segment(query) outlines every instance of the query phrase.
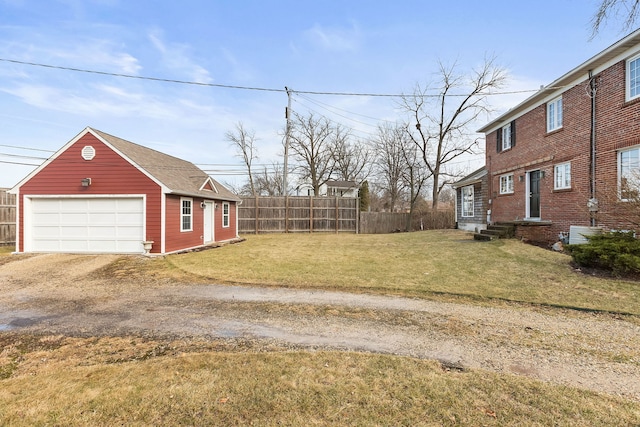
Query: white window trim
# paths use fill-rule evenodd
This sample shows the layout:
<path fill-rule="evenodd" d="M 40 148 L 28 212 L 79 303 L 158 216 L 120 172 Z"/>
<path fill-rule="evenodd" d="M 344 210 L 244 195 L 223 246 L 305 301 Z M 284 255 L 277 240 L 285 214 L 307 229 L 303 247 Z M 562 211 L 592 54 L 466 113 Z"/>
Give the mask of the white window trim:
<path fill-rule="evenodd" d="M 462 187 L 461 191 L 462 217 L 474 217 L 475 197 L 474 188 L 473 184 L 468 186 Z M 466 204 L 465 199 L 465 190 L 467 190 L 470 189 L 471 202 L 470 205 L 470 211 L 467 209 L 465 209 Z"/>
<path fill-rule="evenodd" d="M 223 228 L 229 228 L 230 226 L 230 203 L 226 202 L 223 202 L 222 207 L 222 224 Z M 227 213 L 225 215 L 225 208 Z"/>
<path fill-rule="evenodd" d="M 626 60 L 625 65 L 625 94 L 626 102 L 640 97 L 640 90 L 635 96 L 631 96 L 631 71 L 630 69 L 631 63 L 637 60 L 640 60 L 640 54 Z M 640 68 L 638 71 L 640 72 Z M 640 79 L 640 75 L 638 78 Z"/>
<path fill-rule="evenodd" d="M 511 122 L 500 129 L 501 135 L 502 152 L 503 151 L 508 150 L 512 148 Z M 505 139 L 505 133 L 507 133 L 509 137 Z"/>
<path fill-rule="evenodd" d="M 193 231 L 193 199 L 189 198 L 181 197 L 180 200 L 180 228 L 181 232 Z M 184 211 L 184 202 L 187 201 L 190 203 L 190 213 L 185 215 Z M 190 228 L 184 228 L 184 217 L 189 217 Z"/>
<path fill-rule="evenodd" d="M 513 194 L 514 192 L 514 174 L 513 173 L 509 174 L 501 175 L 500 178 L 499 184 L 500 194 Z M 503 191 L 503 178 L 507 183 L 506 187 L 507 187 L 505 191 Z M 511 177 L 510 182 L 511 185 L 509 187 L 509 177 Z"/>
<path fill-rule="evenodd" d="M 572 189 L 571 176 L 571 162 L 564 162 L 554 166 L 554 190 Z M 565 183 L 566 179 L 567 178 L 563 179 L 562 185 L 558 186 L 558 173 L 561 167 L 562 169 L 563 178 L 566 171 L 565 166 L 569 167 L 568 173 L 569 177 L 568 183 Z"/>
<path fill-rule="evenodd" d="M 560 96 L 547 103 L 547 132 L 551 132 L 563 128 L 563 107 L 562 96 Z M 553 117 L 550 112 L 553 110 Z"/>
<path fill-rule="evenodd" d="M 629 147 L 623 150 L 619 150 L 617 154 L 617 163 L 618 185 L 618 189 L 619 199 L 622 201 L 630 201 L 626 198 L 623 198 L 622 191 L 622 167 L 621 160 L 622 154 L 627 152 L 634 151 L 640 151 L 640 146 L 635 146 L 633 147 Z M 640 174 L 640 167 L 638 171 Z M 640 152 L 639 155 L 640 157 Z"/>

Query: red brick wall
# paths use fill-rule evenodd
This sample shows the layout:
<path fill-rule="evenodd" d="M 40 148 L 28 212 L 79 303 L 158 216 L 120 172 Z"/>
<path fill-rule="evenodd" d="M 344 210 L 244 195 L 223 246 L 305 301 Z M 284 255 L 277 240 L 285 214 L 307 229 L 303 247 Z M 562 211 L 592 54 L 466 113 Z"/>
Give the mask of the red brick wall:
<path fill-rule="evenodd" d="M 493 222 L 521 220 L 526 217 L 526 172 L 540 169 L 545 173 L 540 189 L 540 216 L 542 221 L 551 221 L 551 227 L 520 227 L 520 236 L 539 241 L 554 241 L 560 231 L 568 232 L 570 225 L 589 225 L 591 217 L 587 205 L 590 195 L 589 169 L 591 106 L 588 80 L 585 75 L 585 81 L 563 92 L 563 127 L 555 132 L 546 133 L 546 104 L 541 105 L 516 119 L 516 144 L 512 149 L 497 153 L 497 131 L 487 134 L 487 166 L 490 172 L 490 196 Z M 598 88 L 596 97 L 597 194 L 600 204 L 600 211 L 596 217 L 597 224 L 610 228 L 629 228 L 630 224 L 615 218 L 615 213 L 621 209 L 620 203 L 614 200 L 617 189 L 617 149 L 640 144 L 640 102 L 625 103 L 625 62 L 621 61 L 597 75 Z M 554 164 L 571 161 L 571 190 L 554 190 Z M 510 195 L 499 195 L 499 177 L 507 173 L 514 173 L 514 193 Z"/>

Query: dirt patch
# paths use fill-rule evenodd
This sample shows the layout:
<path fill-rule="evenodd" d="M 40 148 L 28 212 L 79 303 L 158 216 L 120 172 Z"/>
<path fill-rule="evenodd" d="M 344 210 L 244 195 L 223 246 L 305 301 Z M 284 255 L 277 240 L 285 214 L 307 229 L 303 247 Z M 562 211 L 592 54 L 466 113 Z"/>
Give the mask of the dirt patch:
<path fill-rule="evenodd" d="M 457 369 L 476 368 L 509 373 L 640 399 L 640 322 L 635 318 L 547 309 L 535 311 L 525 307 L 486 307 L 403 298 L 335 292 L 187 283 L 188 276 L 158 274 L 151 266 L 158 260 L 142 257 L 61 255 L 10 256 L 0 266 L 0 281 L 3 291 L 0 297 L 0 335 L 33 334 L 40 336 L 137 338 L 170 341 L 187 339 L 199 342 L 238 344 L 269 348 L 317 348 L 379 352 L 440 360 L 443 366 L 453 366 Z"/>

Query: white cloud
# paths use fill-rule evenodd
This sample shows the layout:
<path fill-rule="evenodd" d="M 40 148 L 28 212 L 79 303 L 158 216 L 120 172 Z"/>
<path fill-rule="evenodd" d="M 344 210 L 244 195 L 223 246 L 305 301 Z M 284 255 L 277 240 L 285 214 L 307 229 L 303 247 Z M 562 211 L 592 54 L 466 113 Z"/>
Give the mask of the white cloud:
<path fill-rule="evenodd" d="M 191 54 L 191 48 L 185 44 L 171 43 L 167 44 L 162 40 L 160 32 L 156 30 L 149 33 L 148 37 L 152 44 L 158 52 L 162 54 L 162 61 L 165 67 L 169 69 L 180 73 L 187 76 L 188 79 L 200 83 L 211 83 L 213 79 L 207 69 L 199 65 L 190 58 Z"/>
<path fill-rule="evenodd" d="M 324 50 L 333 51 L 353 51 L 357 49 L 361 43 L 362 35 L 356 24 L 354 24 L 350 27 L 346 28 L 327 28 L 315 23 L 315 25 L 304 32 L 305 38 L 312 44 Z"/>

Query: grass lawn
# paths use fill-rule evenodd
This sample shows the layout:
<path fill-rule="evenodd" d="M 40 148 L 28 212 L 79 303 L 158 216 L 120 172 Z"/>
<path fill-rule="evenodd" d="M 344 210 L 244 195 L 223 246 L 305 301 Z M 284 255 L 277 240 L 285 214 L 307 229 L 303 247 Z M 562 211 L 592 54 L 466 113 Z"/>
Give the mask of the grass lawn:
<path fill-rule="evenodd" d="M 569 256 L 522 243 L 516 240 L 498 240 L 491 242 L 478 242 L 462 231 L 452 230 L 381 235 L 329 234 L 304 234 L 248 235 L 245 242 L 212 250 L 168 256 L 166 261 L 176 268 L 217 282 L 228 283 L 284 286 L 302 288 L 319 288 L 360 292 L 398 294 L 433 299 L 449 299 L 453 298 L 493 303 L 505 301 L 640 315 L 640 283 L 627 280 L 605 279 L 581 274 L 571 269 Z"/>
<path fill-rule="evenodd" d="M 520 377 L 477 371 L 445 371 L 437 362 L 381 355 L 331 352 L 265 351 L 215 349 L 216 343 L 157 342 L 125 338 L 3 337 L 0 333 L 5 355 L 14 354 L 21 361 L 10 378 L 0 380 L 0 424 L 14 426 L 53 425 L 78 426 L 219 425 L 302 426 L 315 425 L 508 426 L 592 426 L 637 425 L 640 421 L 640 403 L 586 391 L 543 383 Z"/>
<path fill-rule="evenodd" d="M 593 426 L 640 425 L 640 402 L 510 375 L 477 370 L 445 370 L 438 362 L 398 356 L 331 351 L 298 351 L 271 343 L 257 345 L 251 341 L 158 340 L 127 337 L 79 338 L 56 336 L 32 336 L 0 331 L 0 426 L 62 425 L 77 426 L 277 425 L 548 426 Z M 386 235 L 250 235 L 245 242 L 210 250 L 148 259 L 139 274 L 152 274 L 202 282 L 214 282 L 314 288 L 399 295 L 487 304 L 521 303 L 640 314 L 640 283 L 592 277 L 575 272 L 569 265 L 570 257 L 511 240 L 481 243 L 456 230 Z M 126 266 L 130 257 L 117 261 Z"/>

